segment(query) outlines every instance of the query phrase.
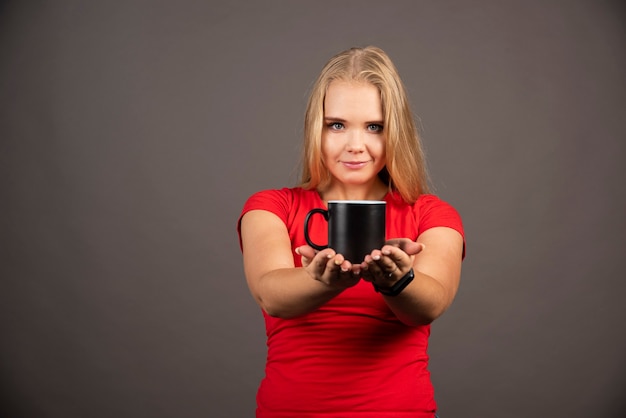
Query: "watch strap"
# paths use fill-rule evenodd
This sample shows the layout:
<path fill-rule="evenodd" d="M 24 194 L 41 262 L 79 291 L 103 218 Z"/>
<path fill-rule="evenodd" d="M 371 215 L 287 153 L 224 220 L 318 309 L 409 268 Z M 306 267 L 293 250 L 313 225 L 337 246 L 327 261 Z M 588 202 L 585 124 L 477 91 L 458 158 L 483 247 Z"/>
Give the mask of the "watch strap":
<path fill-rule="evenodd" d="M 402 292 L 411 282 L 414 278 L 414 272 L 412 267 L 407 273 L 392 286 L 389 288 L 381 288 L 374 284 L 373 285 L 375 291 L 387 296 L 396 296 Z"/>

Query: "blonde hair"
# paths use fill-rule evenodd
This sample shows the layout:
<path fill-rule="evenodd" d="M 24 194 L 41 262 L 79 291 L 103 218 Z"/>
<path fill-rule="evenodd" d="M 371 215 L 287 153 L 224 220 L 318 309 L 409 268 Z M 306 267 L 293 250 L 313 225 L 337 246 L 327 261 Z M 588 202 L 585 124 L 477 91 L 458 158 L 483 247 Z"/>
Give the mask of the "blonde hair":
<path fill-rule="evenodd" d="M 322 190 L 329 185 L 331 178 L 329 171 L 324 165 L 321 153 L 321 140 L 323 128 L 324 108 L 324 101 L 328 87 L 333 80 L 368 82 L 378 88 L 380 92 L 384 118 L 384 130 L 386 137 L 386 167 L 379 173 L 379 177 L 386 183 L 391 191 L 397 191 L 406 203 L 414 203 L 421 194 L 428 193 L 428 177 L 423 149 L 404 86 L 394 65 L 386 53 L 377 47 L 370 46 L 365 48 L 351 48 L 336 55 L 328 61 L 312 88 L 305 115 L 304 128 L 304 143 L 302 167 L 301 188 Z"/>

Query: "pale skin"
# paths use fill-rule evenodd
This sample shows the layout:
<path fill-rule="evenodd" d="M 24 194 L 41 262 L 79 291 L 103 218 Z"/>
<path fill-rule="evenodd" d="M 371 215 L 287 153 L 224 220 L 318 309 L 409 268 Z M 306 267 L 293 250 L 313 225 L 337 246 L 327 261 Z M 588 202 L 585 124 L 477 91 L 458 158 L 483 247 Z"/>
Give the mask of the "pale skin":
<path fill-rule="evenodd" d="M 388 306 L 401 322 L 411 326 L 429 324 L 443 313 L 453 301 L 459 285 L 463 245 L 463 239 L 457 231 L 443 227 L 432 228 L 424 232 L 414 241 L 408 238 L 391 239 L 380 249 L 374 250 L 359 264 L 353 264 L 331 249 L 317 251 L 308 246 L 297 247 L 296 252 L 301 256 L 302 267 L 295 267 L 287 228 L 279 218 L 269 211 L 254 210 L 245 214 L 240 222 L 245 274 L 250 291 L 262 309 L 270 315 L 282 318 L 293 318 L 316 310 L 348 288 L 364 280 L 383 288 L 390 287 L 413 268 L 416 278 L 397 296 L 383 296 Z M 325 127 L 322 137 L 322 153 L 324 161 L 332 176 L 331 185 L 320 193 L 324 201 L 348 199 L 361 200 L 381 200 L 387 192 L 387 187 L 376 175 L 385 165 L 385 141 L 382 110 L 379 91 L 372 85 L 360 82 L 333 81 L 328 89 L 325 100 Z"/>

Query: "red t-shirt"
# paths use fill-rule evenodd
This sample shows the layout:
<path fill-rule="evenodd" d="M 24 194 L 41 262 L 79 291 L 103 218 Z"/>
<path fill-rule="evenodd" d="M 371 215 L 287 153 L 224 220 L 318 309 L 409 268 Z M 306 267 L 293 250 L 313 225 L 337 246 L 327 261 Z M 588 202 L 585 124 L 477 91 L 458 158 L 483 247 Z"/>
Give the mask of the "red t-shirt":
<path fill-rule="evenodd" d="M 409 327 L 400 322 L 386 305 L 382 296 L 374 291 L 371 283 L 361 281 L 313 312 L 294 319 L 283 319 L 271 317 L 264 312 L 268 349 L 265 373 L 257 394 L 257 418 L 400 418 L 433 417 L 436 407 L 428 366 L 427 348 L 430 326 Z M 397 194 L 388 194 L 385 199 L 387 203 L 386 228 L 387 238 L 410 238 L 414 240 L 427 229 L 440 226 L 453 228 L 464 235 L 460 216 L 454 208 L 434 195 L 422 195 L 414 205 L 405 204 Z M 293 249 L 306 244 L 304 236 L 304 218 L 312 208 L 326 208 L 317 191 L 298 188 L 270 190 L 255 193 L 245 204 L 241 216 L 251 210 L 262 209 L 276 214 L 286 225 Z M 323 244 L 327 241 L 327 222 L 320 216 L 315 216 L 308 222 L 312 241 Z M 293 252 L 295 266 L 301 266 L 300 256 Z"/>

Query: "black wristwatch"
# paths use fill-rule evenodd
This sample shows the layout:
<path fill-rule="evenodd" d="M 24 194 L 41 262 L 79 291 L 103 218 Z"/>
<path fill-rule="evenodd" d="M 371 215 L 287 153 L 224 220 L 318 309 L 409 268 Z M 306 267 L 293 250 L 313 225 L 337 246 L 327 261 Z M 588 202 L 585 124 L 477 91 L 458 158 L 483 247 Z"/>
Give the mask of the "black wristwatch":
<path fill-rule="evenodd" d="M 396 296 L 402 292 L 414 278 L 414 272 L 412 268 L 408 272 L 391 287 L 389 288 L 380 288 L 374 284 L 373 285 L 375 291 L 387 296 Z"/>

